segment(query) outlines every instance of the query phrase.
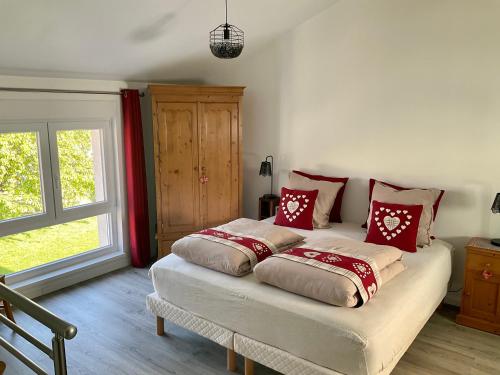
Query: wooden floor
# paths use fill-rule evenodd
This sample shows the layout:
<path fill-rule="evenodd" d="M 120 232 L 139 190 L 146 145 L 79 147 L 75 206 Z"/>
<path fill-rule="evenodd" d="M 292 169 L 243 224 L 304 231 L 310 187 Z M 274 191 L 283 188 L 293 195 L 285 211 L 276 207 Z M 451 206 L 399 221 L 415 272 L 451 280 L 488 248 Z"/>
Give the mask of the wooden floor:
<path fill-rule="evenodd" d="M 77 326 L 79 331 L 75 339 L 67 343 L 69 374 L 165 374 L 192 375 L 231 374 L 225 370 L 225 349 L 212 342 L 166 322 L 169 336 L 159 337 L 155 335 L 155 319 L 145 309 L 145 296 L 153 290 L 145 270 L 125 269 L 39 299 L 39 303 Z M 398 375 L 427 374 L 458 374 L 463 375 L 500 374 L 500 337 L 456 325 L 453 321 L 456 311 L 446 307 L 433 316 L 393 372 Z M 0 327 L 0 334 L 49 369 L 50 362 L 20 338 L 9 331 L 4 327 Z M 16 317 L 22 326 L 49 342 L 50 334 L 41 326 L 32 322 L 25 315 L 17 313 Z M 6 374 L 31 374 L 28 370 L 0 348 L 0 359 L 7 362 Z M 256 364 L 255 375 L 269 375 L 278 373 Z M 242 374 L 243 362 L 239 357 L 238 372 Z"/>

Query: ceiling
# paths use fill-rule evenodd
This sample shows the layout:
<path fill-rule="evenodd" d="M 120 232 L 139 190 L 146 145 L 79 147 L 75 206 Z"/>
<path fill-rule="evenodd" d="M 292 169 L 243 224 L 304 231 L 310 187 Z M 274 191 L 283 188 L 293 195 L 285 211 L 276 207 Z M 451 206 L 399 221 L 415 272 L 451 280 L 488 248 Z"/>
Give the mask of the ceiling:
<path fill-rule="evenodd" d="M 0 0 L 0 74 L 35 75 L 81 78 L 97 78 L 143 80 L 196 79 L 213 64 L 227 63 L 211 56 L 208 46 L 208 32 L 224 21 L 224 0 Z M 245 48 L 241 57 L 251 54 L 280 34 L 331 6 L 336 0 L 228 0 L 229 22 L 236 25 L 245 31 Z"/>

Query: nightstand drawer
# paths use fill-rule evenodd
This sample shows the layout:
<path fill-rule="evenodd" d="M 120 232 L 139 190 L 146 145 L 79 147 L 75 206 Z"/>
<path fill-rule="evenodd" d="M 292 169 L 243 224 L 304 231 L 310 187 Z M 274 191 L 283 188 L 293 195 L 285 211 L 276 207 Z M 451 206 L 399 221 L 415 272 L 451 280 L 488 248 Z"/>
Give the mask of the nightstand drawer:
<path fill-rule="evenodd" d="M 498 256 L 494 255 L 490 255 L 478 254 L 471 252 L 469 252 L 467 262 L 467 270 L 473 270 L 480 271 L 487 270 L 491 272 L 496 276 L 500 276 L 500 253 Z"/>

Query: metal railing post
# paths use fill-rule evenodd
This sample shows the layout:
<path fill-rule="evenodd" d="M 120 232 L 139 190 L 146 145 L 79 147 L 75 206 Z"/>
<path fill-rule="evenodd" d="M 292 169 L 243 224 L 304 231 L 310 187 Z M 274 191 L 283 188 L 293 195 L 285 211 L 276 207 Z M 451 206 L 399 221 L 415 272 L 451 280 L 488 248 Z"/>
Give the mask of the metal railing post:
<path fill-rule="evenodd" d="M 54 369 L 55 375 L 67 375 L 65 348 L 64 337 L 58 334 L 54 334 L 52 341 L 52 347 L 54 358 L 53 357 L 54 363 Z"/>

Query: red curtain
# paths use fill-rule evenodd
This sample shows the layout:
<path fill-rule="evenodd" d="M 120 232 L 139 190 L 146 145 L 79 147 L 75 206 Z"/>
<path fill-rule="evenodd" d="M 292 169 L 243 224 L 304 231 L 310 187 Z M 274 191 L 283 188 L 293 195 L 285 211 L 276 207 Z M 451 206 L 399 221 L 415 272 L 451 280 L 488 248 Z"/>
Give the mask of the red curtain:
<path fill-rule="evenodd" d="M 122 90 L 122 105 L 124 130 L 123 134 L 124 140 L 127 192 L 129 227 L 129 231 L 131 262 L 134 267 L 144 267 L 148 265 L 150 261 L 150 246 L 147 192 L 145 162 L 143 136 L 139 93 L 138 90 Z"/>

